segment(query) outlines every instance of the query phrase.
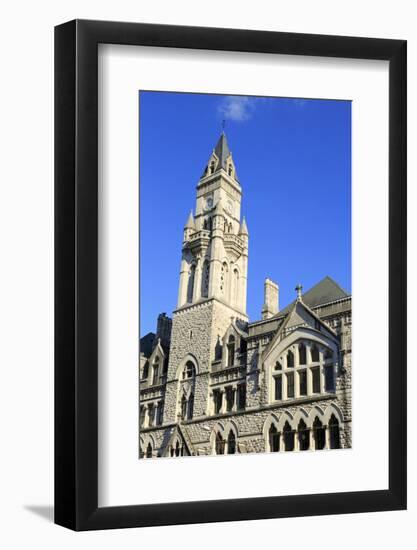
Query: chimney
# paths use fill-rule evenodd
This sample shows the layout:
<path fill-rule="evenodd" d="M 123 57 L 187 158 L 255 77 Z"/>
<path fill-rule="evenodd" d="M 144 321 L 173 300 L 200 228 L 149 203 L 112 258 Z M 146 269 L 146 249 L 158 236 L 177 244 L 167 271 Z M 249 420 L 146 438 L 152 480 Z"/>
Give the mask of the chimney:
<path fill-rule="evenodd" d="M 165 312 L 158 315 L 157 326 L 157 331 L 155 341 L 160 338 L 162 344 L 168 346 L 170 342 L 172 325 L 172 319 L 167 316 Z"/>
<path fill-rule="evenodd" d="M 266 277 L 264 285 L 264 304 L 262 310 L 262 319 L 268 319 L 278 313 L 279 309 L 279 289 L 278 284 L 267 278 Z"/>

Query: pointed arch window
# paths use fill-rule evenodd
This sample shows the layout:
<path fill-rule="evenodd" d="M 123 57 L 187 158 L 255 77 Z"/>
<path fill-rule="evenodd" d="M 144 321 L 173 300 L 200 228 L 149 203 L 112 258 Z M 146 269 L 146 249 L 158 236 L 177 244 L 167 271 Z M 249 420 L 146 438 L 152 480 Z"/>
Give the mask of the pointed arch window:
<path fill-rule="evenodd" d="M 314 421 L 313 425 L 315 444 L 315 448 L 316 450 L 320 450 L 324 449 L 325 445 L 325 428 L 322 423 L 320 419 L 317 417 Z"/>
<path fill-rule="evenodd" d="M 225 442 L 220 432 L 219 431 L 216 435 L 215 444 L 215 452 L 217 455 L 221 455 L 224 454 L 225 446 Z"/>
<path fill-rule="evenodd" d="M 301 343 L 298 348 L 299 354 L 299 363 L 300 365 L 304 365 L 307 363 L 306 352 L 306 347 L 304 343 Z"/>
<path fill-rule="evenodd" d="M 338 449 L 341 447 L 340 442 L 340 431 L 339 422 L 335 416 L 333 413 L 329 421 L 329 438 L 330 448 L 333 449 Z"/>
<path fill-rule="evenodd" d="M 301 419 L 298 425 L 298 431 L 299 449 L 300 451 L 304 451 L 309 449 L 310 432 L 307 428 L 307 426 L 303 419 Z"/>
<path fill-rule="evenodd" d="M 233 168 L 232 164 L 229 164 L 228 171 L 228 175 L 231 176 L 233 175 Z"/>
<path fill-rule="evenodd" d="M 235 454 L 236 452 L 236 439 L 234 434 L 232 430 L 230 430 L 227 440 L 227 453 L 230 454 Z"/>
<path fill-rule="evenodd" d="M 294 432 L 291 427 L 288 421 L 286 421 L 286 422 L 283 429 L 284 443 L 285 451 L 293 451 L 294 449 Z"/>
<path fill-rule="evenodd" d="M 280 435 L 277 430 L 277 429 L 274 424 L 272 424 L 269 430 L 269 446 L 270 452 L 279 452 L 280 448 Z"/>
<path fill-rule="evenodd" d="M 235 337 L 232 335 L 230 335 L 228 340 L 227 349 L 227 366 L 232 366 L 234 365 L 235 357 Z"/>
<path fill-rule="evenodd" d="M 215 162 L 214 160 L 210 162 L 210 174 L 214 173 L 215 167 Z"/>
<path fill-rule="evenodd" d="M 293 368 L 294 366 L 294 355 L 292 351 L 290 349 L 287 354 L 287 368 Z"/>
<path fill-rule="evenodd" d="M 153 370 L 152 381 L 152 385 L 157 385 L 159 380 L 159 373 L 160 361 L 159 356 L 157 356 L 154 361 L 153 364 Z"/>
<path fill-rule="evenodd" d="M 187 301 L 188 303 L 192 303 L 193 299 L 194 288 L 195 274 L 195 270 L 196 268 L 194 264 L 190 267 L 189 274 L 187 292 Z"/>

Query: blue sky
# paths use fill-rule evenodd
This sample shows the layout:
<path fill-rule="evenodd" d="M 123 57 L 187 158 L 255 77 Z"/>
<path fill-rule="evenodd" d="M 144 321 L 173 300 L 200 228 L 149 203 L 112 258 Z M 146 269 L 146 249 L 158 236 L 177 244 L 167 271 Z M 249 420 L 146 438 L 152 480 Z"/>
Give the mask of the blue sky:
<path fill-rule="evenodd" d="M 247 311 L 251 321 L 261 319 L 264 278 L 269 277 L 280 284 L 280 308 L 294 300 L 294 288 L 299 281 L 305 291 L 328 274 L 347 291 L 351 292 L 351 102 L 344 101 L 272 98 L 155 92 L 140 92 L 140 312 L 141 336 L 156 329 L 156 317 L 161 311 L 171 315 L 177 300 L 183 229 L 190 210 L 195 208 L 195 188 L 225 122 L 225 131 L 243 191 L 242 214 L 246 216 L 249 233 L 249 257 Z"/>

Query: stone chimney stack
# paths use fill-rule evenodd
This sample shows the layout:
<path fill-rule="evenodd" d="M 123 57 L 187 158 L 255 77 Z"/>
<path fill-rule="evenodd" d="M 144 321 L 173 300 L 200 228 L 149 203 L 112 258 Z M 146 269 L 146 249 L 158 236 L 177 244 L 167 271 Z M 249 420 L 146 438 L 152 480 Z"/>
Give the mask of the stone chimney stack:
<path fill-rule="evenodd" d="M 169 346 L 170 341 L 171 337 L 172 323 L 172 319 L 167 316 L 165 312 L 158 315 L 157 326 L 157 331 L 155 340 L 156 342 L 159 337 L 162 345 Z"/>
<path fill-rule="evenodd" d="M 278 313 L 279 309 L 279 289 L 278 284 L 267 278 L 266 277 L 264 285 L 264 304 L 262 310 L 262 319 L 268 319 Z"/>

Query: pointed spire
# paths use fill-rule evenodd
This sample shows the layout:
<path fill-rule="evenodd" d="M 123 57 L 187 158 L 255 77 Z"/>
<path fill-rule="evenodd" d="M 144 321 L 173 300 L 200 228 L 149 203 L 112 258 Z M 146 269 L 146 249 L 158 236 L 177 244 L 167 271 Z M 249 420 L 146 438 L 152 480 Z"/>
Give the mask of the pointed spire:
<path fill-rule="evenodd" d="M 219 163 L 218 168 L 222 168 L 226 170 L 227 166 L 227 160 L 230 155 L 230 151 L 226 137 L 226 136 L 223 130 L 214 151 L 216 155 L 219 159 Z"/>
<path fill-rule="evenodd" d="M 184 229 L 195 229 L 195 224 L 193 215 L 192 210 L 191 210 L 187 221 L 185 226 Z"/>
<path fill-rule="evenodd" d="M 239 233 L 240 235 L 244 235 L 248 236 L 248 230 L 245 217 L 243 217 L 243 219 L 241 223 Z"/>
<path fill-rule="evenodd" d="M 231 154 L 225 133 L 223 130 L 213 151 L 216 156 L 218 160 L 212 168 L 211 166 L 212 162 L 209 162 L 210 166 L 206 166 L 206 168 L 202 176 L 203 177 L 219 171 L 221 169 L 227 172 L 228 168 L 228 160 Z M 235 167 L 233 165 L 233 177 L 237 182 L 238 180 Z"/>

